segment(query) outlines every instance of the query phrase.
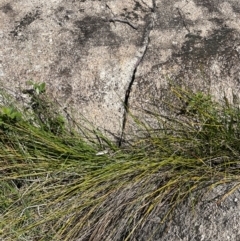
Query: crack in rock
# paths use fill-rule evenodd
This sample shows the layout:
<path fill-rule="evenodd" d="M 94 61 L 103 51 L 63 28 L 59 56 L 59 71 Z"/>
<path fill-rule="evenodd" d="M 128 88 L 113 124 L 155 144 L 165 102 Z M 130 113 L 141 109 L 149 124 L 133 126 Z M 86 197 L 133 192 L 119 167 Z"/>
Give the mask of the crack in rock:
<path fill-rule="evenodd" d="M 115 22 L 113 23 L 118 22 L 125 23 L 131 27 L 136 30 L 138 29 L 138 27 L 134 25 L 134 24 L 129 21 L 125 19 L 116 18 L 113 18 L 109 19 L 109 22 Z"/>
<path fill-rule="evenodd" d="M 181 12 L 182 10 L 178 8 L 176 8 L 177 11 L 179 15 L 182 20 L 184 28 L 188 31 L 189 34 L 190 32 L 190 30 L 187 25 L 185 21 L 185 19 L 182 13 Z"/>
<path fill-rule="evenodd" d="M 115 16 L 112 10 L 108 4 L 106 4 L 106 7 L 110 10 L 112 15 L 114 16 L 106 21 L 113 22 L 115 25 L 115 21 L 116 22 L 124 23 L 128 25 L 132 28 L 136 30 L 138 29 L 138 26 L 135 25 L 131 22 L 129 20 L 120 18 Z"/>
<path fill-rule="evenodd" d="M 151 13 L 147 19 L 146 22 L 143 34 L 143 37 L 142 46 L 135 57 L 136 57 L 136 61 L 133 67 L 133 71 L 130 80 L 128 87 L 125 93 L 125 98 L 123 103 L 124 105 L 124 109 L 122 125 L 122 129 L 118 144 L 119 146 L 120 147 L 124 141 L 125 130 L 129 111 L 129 100 L 133 84 L 134 84 L 135 79 L 135 75 L 139 66 L 143 59 L 147 51 L 149 43 L 149 39 L 150 33 L 153 28 L 154 24 L 154 15 L 156 7 L 156 3 L 155 0 L 152 0 L 152 4 Z"/>

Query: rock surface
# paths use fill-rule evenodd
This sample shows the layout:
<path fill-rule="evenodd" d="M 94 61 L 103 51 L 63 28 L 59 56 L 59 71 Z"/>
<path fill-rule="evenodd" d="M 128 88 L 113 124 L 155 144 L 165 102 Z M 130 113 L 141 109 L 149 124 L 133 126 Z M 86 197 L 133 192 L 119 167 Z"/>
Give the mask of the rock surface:
<path fill-rule="evenodd" d="M 145 225 L 149 227 L 142 230 L 142 234 L 139 234 L 139 240 L 145 241 L 148 234 L 152 234 L 152 240 L 157 241 L 167 241 L 171 240 L 186 241 L 208 241 L 212 240 L 216 241 L 229 240 L 233 240 L 240 241 L 240 232 L 239 228 L 240 212 L 240 190 L 237 184 L 220 185 L 212 190 L 204 190 L 207 192 L 201 198 L 200 202 L 195 206 L 194 202 L 196 197 L 192 196 L 192 199 L 185 202 L 177 207 L 173 215 L 173 219 L 162 226 L 158 223 L 159 218 L 158 215 L 153 216 L 149 221 L 153 225 Z"/>
<path fill-rule="evenodd" d="M 169 102 L 168 96 L 170 87 L 169 82 L 177 83 L 181 86 L 186 86 L 190 89 L 203 91 L 211 94 L 218 100 L 222 100 L 224 96 L 231 102 L 236 101 L 239 97 L 239 88 L 240 74 L 239 70 L 240 36 L 240 22 L 239 18 L 240 14 L 240 1 L 207 1 L 203 0 L 189 1 L 176 1 L 161 1 L 157 2 L 155 23 L 150 35 L 150 43 L 143 62 L 138 69 L 131 95 L 131 105 L 146 109 L 149 109 L 156 102 L 160 111 L 164 109 L 164 105 L 165 101 Z"/>
<path fill-rule="evenodd" d="M 148 40 L 144 33 L 149 34 L 151 19 L 152 2 L 122 1 L 117 2 L 111 1 L 73 1 L 65 0 L 61 1 L 31 0 L 13 1 L 1 0 L 0 7 L 0 38 L 1 59 L 0 74 L 2 82 L 10 88 L 23 86 L 26 81 L 31 79 L 35 82 L 46 82 L 50 88 L 50 92 L 60 103 L 62 107 L 82 114 L 96 125 L 118 134 L 121 132 L 124 107 L 125 94 L 133 77 L 136 66 L 146 50 L 144 43 Z"/>
<path fill-rule="evenodd" d="M 40 0 L 0 0 L 0 78 L 3 84 L 12 89 L 24 85 L 26 81 L 31 79 L 36 82 L 46 82 L 51 93 L 68 112 L 81 113 L 96 126 L 106 129 L 119 136 L 125 127 L 126 119 L 124 104 L 133 108 L 152 108 L 148 105 L 156 102 L 160 110 L 164 108 L 164 100 L 168 100 L 169 81 L 189 86 L 189 88 L 207 91 L 220 99 L 224 94 L 230 101 L 239 96 L 239 86 L 240 76 L 239 72 L 240 32 L 240 4 L 238 0 L 225 1 L 213 0 L 134 0 L 118 1 L 104 0 L 100 1 L 80 0 L 56 0 L 52 1 Z M 80 118 L 80 113 L 75 115 Z"/>

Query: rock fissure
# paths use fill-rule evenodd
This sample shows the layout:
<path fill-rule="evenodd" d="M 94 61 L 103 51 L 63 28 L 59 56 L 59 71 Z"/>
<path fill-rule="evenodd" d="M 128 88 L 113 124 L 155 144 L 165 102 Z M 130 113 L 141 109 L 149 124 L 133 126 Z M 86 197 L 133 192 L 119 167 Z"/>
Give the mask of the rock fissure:
<path fill-rule="evenodd" d="M 117 17 L 115 15 L 112 10 L 108 4 L 106 4 L 106 6 L 110 11 L 113 16 L 113 17 L 108 19 L 107 21 L 115 23 L 116 22 L 124 23 L 128 25 L 132 28 L 136 30 L 138 29 L 138 26 L 137 26 L 131 22 L 127 19 L 126 18 L 124 19 Z"/>
<path fill-rule="evenodd" d="M 114 17 L 115 18 L 111 18 L 110 17 L 109 22 L 115 22 L 113 23 L 118 22 L 124 23 L 128 25 L 132 28 L 136 30 L 138 29 L 138 27 L 126 19 L 122 19 Z"/>
<path fill-rule="evenodd" d="M 122 129 L 118 145 L 121 146 L 125 138 L 124 138 L 126 126 L 129 110 L 129 101 L 132 88 L 133 85 L 135 80 L 135 76 L 138 68 L 142 61 L 146 53 L 148 48 L 149 42 L 150 33 L 153 28 L 154 24 L 154 14 L 156 6 L 156 4 L 155 0 L 153 0 L 152 3 L 151 13 L 146 21 L 145 27 L 143 32 L 142 41 L 142 46 L 140 50 L 138 52 L 136 56 L 136 61 L 133 67 L 133 71 L 131 76 L 130 81 L 125 93 L 125 96 L 123 104 L 124 106 L 124 110 L 122 124 Z"/>
<path fill-rule="evenodd" d="M 190 32 L 190 30 L 187 25 L 185 21 L 185 19 L 182 13 L 181 14 L 182 10 L 179 8 L 175 9 L 177 10 L 178 14 L 182 21 L 184 27 L 188 32 L 189 34 Z"/>

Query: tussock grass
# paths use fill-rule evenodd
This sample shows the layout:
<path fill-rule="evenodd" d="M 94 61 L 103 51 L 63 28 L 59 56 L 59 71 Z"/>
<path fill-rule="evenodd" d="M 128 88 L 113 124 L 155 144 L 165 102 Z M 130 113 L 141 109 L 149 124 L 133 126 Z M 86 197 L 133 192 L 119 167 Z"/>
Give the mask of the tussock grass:
<path fill-rule="evenodd" d="M 24 114 L 11 103 L 11 108 L 4 101 L 1 107 L 0 136 L 0 240 L 35 240 L 142 240 L 151 239 L 156 232 L 162 232 L 161 225 L 170 218 L 175 206 L 190 196 L 194 196 L 193 203 L 197 202 L 199 197 L 196 191 L 207 187 L 211 189 L 218 184 L 235 182 L 237 187 L 240 180 L 239 162 L 240 142 L 240 111 L 238 107 L 230 105 L 226 99 L 223 103 L 215 103 L 211 97 L 200 93 L 191 93 L 178 88 L 172 88 L 175 99 L 174 104 L 166 103 L 169 108 L 169 115 L 165 116 L 149 111 L 148 114 L 158 123 L 157 127 L 136 118 L 137 127 L 140 134 L 133 137 L 128 146 L 120 148 L 101 134 L 94 131 L 82 134 L 67 127 L 57 115 L 52 116 L 50 111 L 45 110 L 46 102 L 42 102 L 41 96 L 35 95 L 30 104 L 34 103 L 37 110 Z M 151 221 L 157 219 L 158 228 L 151 228 Z M 234 188 L 224 195 L 230 195 Z M 141 238 L 140 234 L 145 235 L 145 239 Z M 107 153 L 99 153 L 107 149 Z"/>

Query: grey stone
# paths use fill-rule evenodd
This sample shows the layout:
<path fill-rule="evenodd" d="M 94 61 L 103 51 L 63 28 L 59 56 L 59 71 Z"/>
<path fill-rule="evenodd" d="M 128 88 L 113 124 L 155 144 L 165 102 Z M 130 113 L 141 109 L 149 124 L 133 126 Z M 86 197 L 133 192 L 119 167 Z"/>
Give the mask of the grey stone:
<path fill-rule="evenodd" d="M 169 101 L 169 80 L 180 85 L 187 86 L 191 89 L 206 91 L 220 99 L 225 95 L 231 102 L 239 96 L 239 56 L 240 48 L 239 33 L 240 29 L 239 25 L 240 5 L 238 0 L 224 1 L 182 0 L 178 1 L 172 0 L 165 1 L 143 0 L 115 1 L 106 0 L 98 1 L 78 1 L 58 0 L 54 1 L 38 0 L 23 0 L 19 1 L 1 0 L 0 5 L 0 59 L 1 63 L 0 76 L 2 84 L 11 89 L 24 88 L 25 82 L 30 79 L 36 82 L 44 82 L 48 84 L 49 94 L 59 102 L 62 108 L 75 115 L 77 119 L 84 117 L 96 126 L 106 129 L 119 136 L 128 125 L 127 117 L 124 102 L 134 114 L 139 114 L 136 109 L 151 109 L 153 103 L 158 105 L 160 111 L 164 111 L 164 101 Z"/>
<path fill-rule="evenodd" d="M 70 1 L 66 0 L 60 1 L 32 0 L 16 1 L 2 0 L 0 4 L 1 36 L 0 46 L 1 52 L 0 56 L 5 75 L 0 78 L 3 84 L 10 88 L 23 88 L 26 81 L 30 79 L 36 82 L 44 82 L 48 84 L 49 92 L 63 107 L 67 107 L 69 112 L 78 113 L 77 118 L 83 115 L 97 126 L 107 129 L 117 134 L 121 132 L 124 109 L 123 104 L 125 93 L 131 81 L 136 62 L 142 55 L 145 48 L 142 44 L 142 36 L 149 22 L 148 17 L 150 10 L 151 2 L 140 3 L 133 1 L 118 2 L 108 1 Z"/>
<path fill-rule="evenodd" d="M 146 240 L 147 235 L 152 234 L 152 240 L 158 241 L 162 240 L 197 241 L 203 241 L 212 240 L 216 241 L 229 240 L 234 240 L 239 241 L 240 239 L 239 223 L 240 217 L 240 205 L 238 200 L 240 193 L 239 184 L 230 184 L 225 185 L 221 185 L 212 189 L 205 189 L 205 194 L 198 201 L 197 205 L 194 204 L 196 199 L 198 199 L 199 191 L 197 195 L 193 193 L 192 197 L 180 205 L 177 206 L 171 219 L 162 226 L 161 227 L 160 222 L 154 222 L 154 216 L 148 221 L 153 225 L 146 224 L 147 228 L 143 230 L 142 234 L 139 234 L 139 240 Z M 236 190 L 231 194 L 231 187 L 233 190 L 235 185 Z M 155 216 L 157 216 L 156 212 Z"/>

